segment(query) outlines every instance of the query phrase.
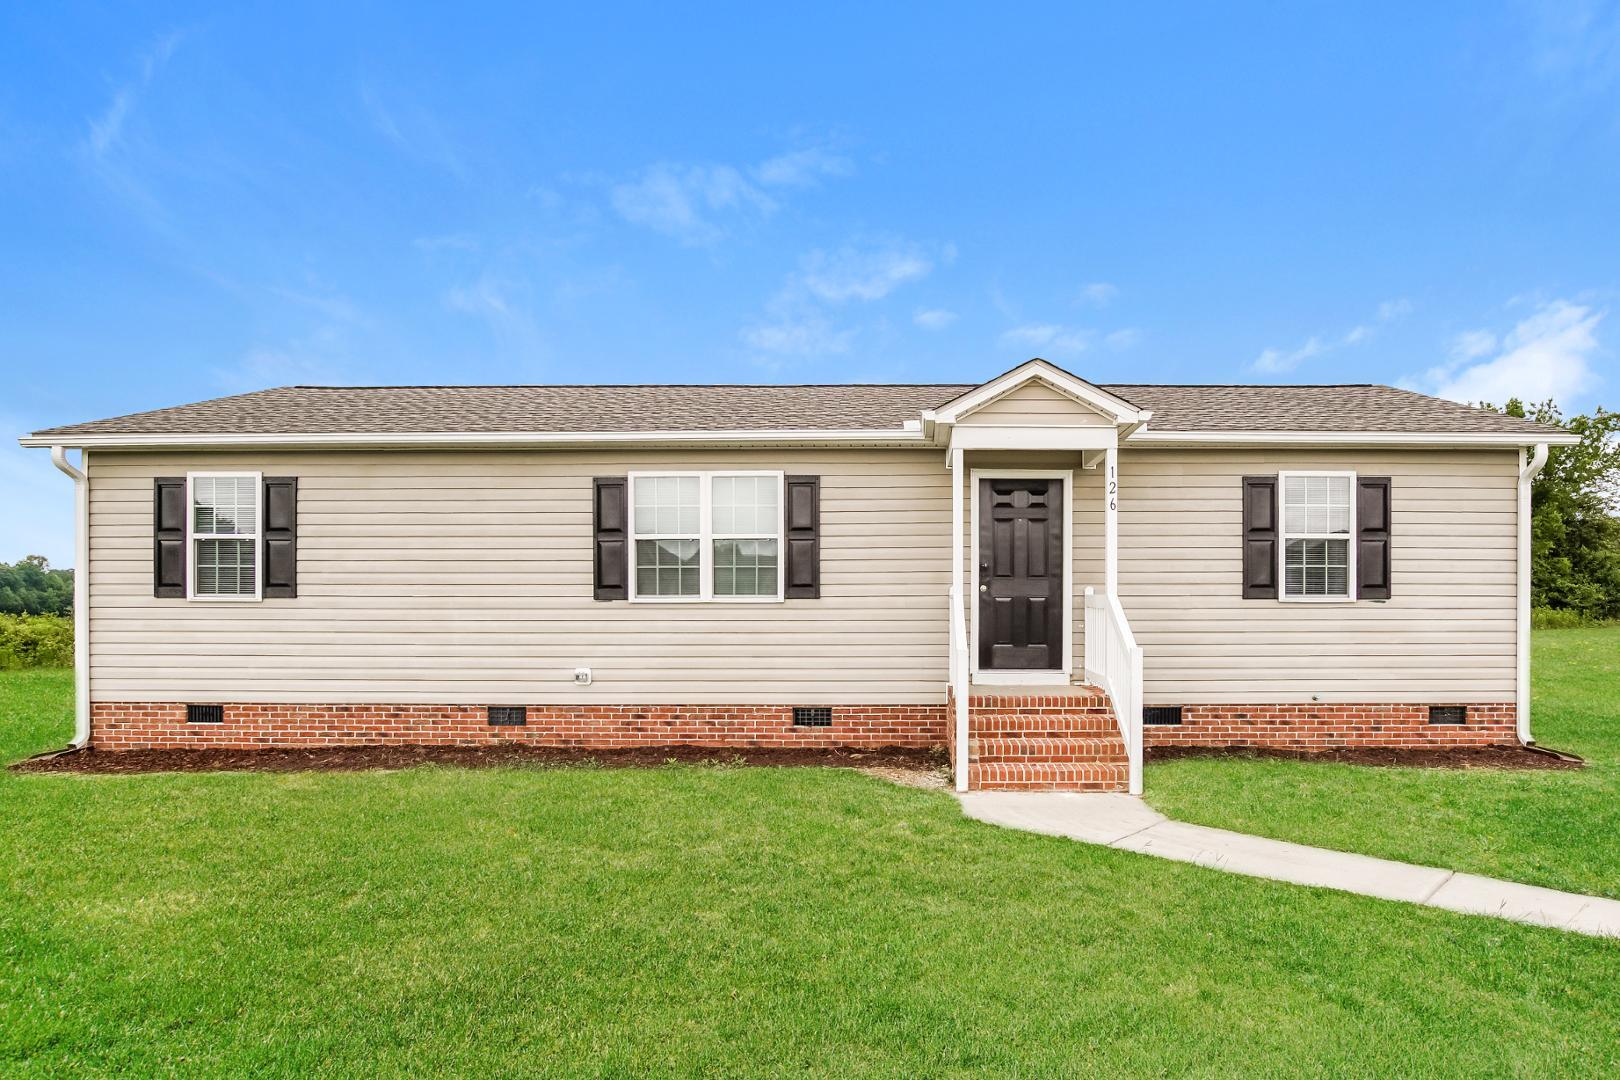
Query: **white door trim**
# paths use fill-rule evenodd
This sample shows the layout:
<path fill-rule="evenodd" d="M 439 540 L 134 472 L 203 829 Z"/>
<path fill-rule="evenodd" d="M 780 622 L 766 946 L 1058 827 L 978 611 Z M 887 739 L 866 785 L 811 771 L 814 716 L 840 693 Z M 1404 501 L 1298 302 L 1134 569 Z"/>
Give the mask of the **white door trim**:
<path fill-rule="evenodd" d="M 970 644 L 971 673 L 974 682 L 985 685 L 1067 685 L 1071 680 L 1073 668 L 1073 569 L 1074 555 L 1072 533 L 1075 508 L 1073 470 L 1045 469 L 974 468 L 969 473 L 971 487 L 970 540 L 970 590 L 968 596 L 971 617 Z M 1062 562 L 1063 577 L 1062 668 L 1051 670 L 1009 671 L 981 670 L 979 663 L 979 577 L 980 555 L 979 546 L 980 478 L 1044 478 L 1061 480 L 1064 485 Z"/>

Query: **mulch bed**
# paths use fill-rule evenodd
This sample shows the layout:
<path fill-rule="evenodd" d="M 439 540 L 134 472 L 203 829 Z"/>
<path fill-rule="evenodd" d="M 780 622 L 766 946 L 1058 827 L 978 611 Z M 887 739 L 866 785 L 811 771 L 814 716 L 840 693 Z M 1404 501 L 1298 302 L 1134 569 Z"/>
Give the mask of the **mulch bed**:
<path fill-rule="evenodd" d="M 1579 769 L 1585 766 L 1584 759 L 1554 750 L 1507 745 L 1480 747 L 1420 749 L 1374 748 L 1351 748 L 1304 751 L 1245 746 L 1213 747 L 1151 747 L 1144 750 L 1145 761 L 1152 762 L 1181 758 L 1220 757 L 1273 758 L 1302 761 L 1330 762 L 1379 767 L 1393 766 L 1460 769 Z"/>
<path fill-rule="evenodd" d="M 645 768 L 676 764 L 720 766 L 805 766 L 923 770 L 937 769 L 944 761 L 944 751 L 893 747 L 866 750 L 843 748 L 717 748 L 686 746 L 657 746 L 602 750 L 505 744 L 490 746 L 367 746 L 359 747 L 235 749 L 172 749 L 100 751 L 93 748 L 40 755 L 10 766 L 20 772 L 144 773 L 157 772 L 262 771 L 279 772 L 399 769 L 428 764 L 476 768 L 521 765 Z"/>

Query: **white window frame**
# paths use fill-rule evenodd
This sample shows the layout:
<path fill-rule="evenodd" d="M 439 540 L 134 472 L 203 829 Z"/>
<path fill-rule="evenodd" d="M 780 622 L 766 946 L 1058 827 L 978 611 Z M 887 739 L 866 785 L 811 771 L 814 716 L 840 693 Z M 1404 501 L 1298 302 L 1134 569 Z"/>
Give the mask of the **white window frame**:
<path fill-rule="evenodd" d="M 201 602 L 259 602 L 262 598 L 264 566 L 263 539 L 264 495 L 262 473 L 249 471 L 203 471 L 186 473 L 185 496 L 185 571 L 187 600 Z M 250 477 L 254 481 L 255 503 L 255 517 L 253 539 L 255 549 L 254 566 L 254 592 L 250 595 L 199 595 L 195 590 L 196 539 L 248 539 L 239 534 L 194 533 L 195 507 L 193 496 L 193 481 L 200 478 L 239 478 Z"/>
<path fill-rule="evenodd" d="M 1277 525 L 1278 533 L 1277 556 L 1277 588 L 1279 601 L 1289 603 L 1354 603 L 1357 599 L 1358 524 L 1357 518 L 1358 484 L 1356 472 L 1341 470 L 1296 470 L 1279 472 L 1277 478 Z M 1347 478 L 1349 482 L 1349 532 L 1343 535 L 1328 533 L 1288 533 L 1287 528 L 1287 481 L 1291 478 L 1328 477 Z M 1293 539 L 1347 540 L 1346 594 L 1342 595 L 1292 595 L 1287 592 L 1287 545 Z"/>
<path fill-rule="evenodd" d="M 703 470 L 632 471 L 628 473 L 628 599 L 630 603 L 661 604 L 720 603 L 754 604 L 783 602 L 786 571 L 786 554 L 784 530 L 785 506 L 785 470 L 714 469 Z M 636 529 L 636 485 L 641 478 L 697 478 L 699 490 L 699 594 L 694 596 L 641 595 L 638 590 L 637 541 L 644 539 L 692 539 L 690 534 L 638 533 Z M 777 590 L 772 596 L 716 596 L 713 591 L 714 540 L 774 538 L 777 543 Z M 776 479 L 777 509 L 774 534 L 714 532 L 712 518 L 712 483 L 716 477 L 767 477 Z"/>

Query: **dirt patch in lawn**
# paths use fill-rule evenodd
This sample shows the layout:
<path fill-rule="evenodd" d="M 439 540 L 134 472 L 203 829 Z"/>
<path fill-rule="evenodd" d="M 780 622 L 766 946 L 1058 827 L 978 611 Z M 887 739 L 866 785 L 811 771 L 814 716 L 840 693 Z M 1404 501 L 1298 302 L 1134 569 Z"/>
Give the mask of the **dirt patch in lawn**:
<path fill-rule="evenodd" d="M 1238 757 L 1273 758 L 1302 761 L 1320 761 L 1379 767 L 1398 767 L 1513 769 L 1579 769 L 1586 765 L 1581 758 L 1553 750 L 1505 745 L 1477 747 L 1420 749 L 1398 748 L 1348 748 L 1305 751 L 1246 746 L 1216 747 L 1153 747 L 1145 749 L 1145 759 L 1149 762 L 1201 757 Z"/>
<path fill-rule="evenodd" d="M 840 767 L 908 773 L 935 773 L 944 762 L 944 751 L 895 747 L 871 749 L 825 748 L 714 748 L 687 746 L 656 746 L 603 750 L 506 744 L 474 747 L 405 746 L 237 749 L 167 749 L 112 751 L 88 749 L 37 756 L 11 766 L 21 772 L 147 773 L 156 772 L 265 771 L 276 772 L 400 769 L 429 764 L 469 767 L 547 766 L 648 768 L 668 765 Z"/>

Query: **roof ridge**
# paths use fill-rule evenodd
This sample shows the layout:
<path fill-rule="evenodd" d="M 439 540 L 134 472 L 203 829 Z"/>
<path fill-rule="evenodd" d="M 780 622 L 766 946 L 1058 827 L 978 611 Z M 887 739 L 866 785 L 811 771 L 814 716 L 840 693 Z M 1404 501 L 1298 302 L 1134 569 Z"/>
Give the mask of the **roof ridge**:
<path fill-rule="evenodd" d="M 945 382 L 891 383 L 846 382 L 840 383 L 643 383 L 416 384 L 293 384 L 244 393 L 261 393 L 270 390 L 311 390 L 516 389 L 847 389 L 870 388 L 895 389 L 977 387 L 983 383 L 949 383 Z M 1100 387 L 1134 386 L 1154 388 L 1225 389 L 1330 389 L 1363 388 L 1403 389 L 1377 383 L 1151 383 L 1116 382 L 1091 384 Z"/>

